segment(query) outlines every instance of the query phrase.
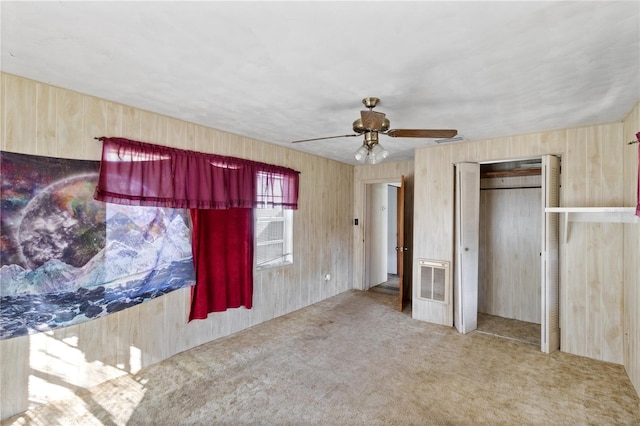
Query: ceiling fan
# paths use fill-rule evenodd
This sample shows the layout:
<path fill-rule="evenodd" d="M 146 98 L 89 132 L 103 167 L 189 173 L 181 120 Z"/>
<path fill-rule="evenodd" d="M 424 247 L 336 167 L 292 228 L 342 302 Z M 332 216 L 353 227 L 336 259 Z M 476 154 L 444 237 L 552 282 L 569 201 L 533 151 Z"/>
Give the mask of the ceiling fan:
<path fill-rule="evenodd" d="M 379 144 L 379 135 L 382 134 L 391 137 L 416 138 L 451 138 L 457 135 L 457 130 L 451 129 L 390 129 L 390 121 L 386 117 L 384 113 L 373 111 L 380 101 L 377 97 L 367 97 L 361 101 L 368 109 L 360 112 L 361 117 L 353 122 L 352 128 L 355 133 L 342 135 L 316 138 L 292 141 L 292 143 L 308 142 L 334 138 L 349 137 L 364 135 L 363 145 L 359 147 L 355 153 L 355 157 L 358 162 L 363 163 L 366 161 L 371 164 L 378 163 L 388 156 L 390 153 Z"/>

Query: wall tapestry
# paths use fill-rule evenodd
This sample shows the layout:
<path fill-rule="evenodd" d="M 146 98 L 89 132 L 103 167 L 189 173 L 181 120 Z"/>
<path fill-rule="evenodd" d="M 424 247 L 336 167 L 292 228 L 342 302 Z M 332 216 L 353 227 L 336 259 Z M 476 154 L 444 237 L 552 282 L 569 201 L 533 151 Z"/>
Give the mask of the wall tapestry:
<path fill-rule="evenodd" d="M 96 161 L 70 160 L 4 152 L 0 152 L 1 189 L 0 202 L 0 340 L 71 325 L 121 310 L 195 283 L 191 246 L 191 234 L 188 225 L 188 210 L 163 208 L 122 206 L 93 200 L 100 163 Z"/>

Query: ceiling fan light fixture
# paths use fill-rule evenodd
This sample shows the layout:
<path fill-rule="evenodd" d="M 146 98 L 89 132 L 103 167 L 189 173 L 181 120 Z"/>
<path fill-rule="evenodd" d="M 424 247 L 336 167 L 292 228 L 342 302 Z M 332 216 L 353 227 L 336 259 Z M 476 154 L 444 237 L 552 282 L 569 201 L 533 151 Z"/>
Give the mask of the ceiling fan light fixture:
<path fill-rule="evenodd" d="M 375 155 L 375 156 L 378 161 L 376 162 L 379 162 L 383 160 L 388 157 L 389 153 L 380 143 L 374 145 L 371 149 L 371 153 Z"/>
<path fill-rule="evenodd" d="M 379 161 L 374 153 L 370 151 L 367 157 L 367 162 L 370 164 L 377 164 Z"/>
<path fill-rule="evenodd" d="M 381 162 L 388 157 L 389 153 L 386 149 L 379 144 L 374 144 L 376 145 L 370 146 L 367 157 L 367 162 L 370 164 L 377 164 Z"/>
<path fill-rule="evenodd" d="M 364 164 L 366 159 L 367 159 L 368 151 L 367 146 L 363 145 L 358 148 L 354 155 L 356 160 L 360 163 Z"/>

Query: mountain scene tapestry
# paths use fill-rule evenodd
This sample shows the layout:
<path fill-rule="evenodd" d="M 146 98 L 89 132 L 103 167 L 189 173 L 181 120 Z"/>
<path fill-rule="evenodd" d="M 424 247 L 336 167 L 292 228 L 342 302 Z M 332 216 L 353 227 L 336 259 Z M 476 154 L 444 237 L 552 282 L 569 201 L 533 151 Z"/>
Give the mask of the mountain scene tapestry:
<path fill-rule="evenodd" d="M 177 289 L 195 284 L 188 216 L 188 210 L 163 208 L 123 206 L 96 201 L 93 197 L 97 182 L 100 163 L 96 161 L 70 160 L 5 152 L 0 152 L 1 187 L 0 205 L 0 340 L 54 329 L 104 316 L 152 299 Z"/>

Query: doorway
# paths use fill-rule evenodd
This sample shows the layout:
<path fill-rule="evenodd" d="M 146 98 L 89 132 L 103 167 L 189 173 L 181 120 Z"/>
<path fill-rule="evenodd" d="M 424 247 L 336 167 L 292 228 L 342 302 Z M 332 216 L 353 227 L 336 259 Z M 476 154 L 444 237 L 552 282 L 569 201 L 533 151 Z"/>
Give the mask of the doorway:
<path fill-rule="evenodd" d="M 390 181 L 365 183 L 364 257 L 363 288 L 374 292 L 389 294 L 397 298 L 398 310 L 402 311 L 408 298 L 405 288 L 407 284 L 405 278 L 405 254 L 407 250 L 405 238 L 405 180 L 403 175 L 399 181 Z"/>
<path fill-rule="evenodd" d="M 541 326 L 541 283 L 540 250 L 542 216 L 540 212 L 542 189 L 542 169 L 541 158 L 526 160 L 484 164 L 480 165 L 478 279 L 478 318 L 477 331 L 540 346 Z"/>
<path fill-rule="evenodd" d="M 364 244 L 365 242 L 365 268 L 364 272 L 365 280 L 365 288 L 369 289 L 386 282 L 388 274 L 388 253 L 389 239 L 388 224 L 389 208 L 388 204 L 389 194 L 389 183 L 385 183 L 366 184 L 366 200 L 365 233 Z"/>

